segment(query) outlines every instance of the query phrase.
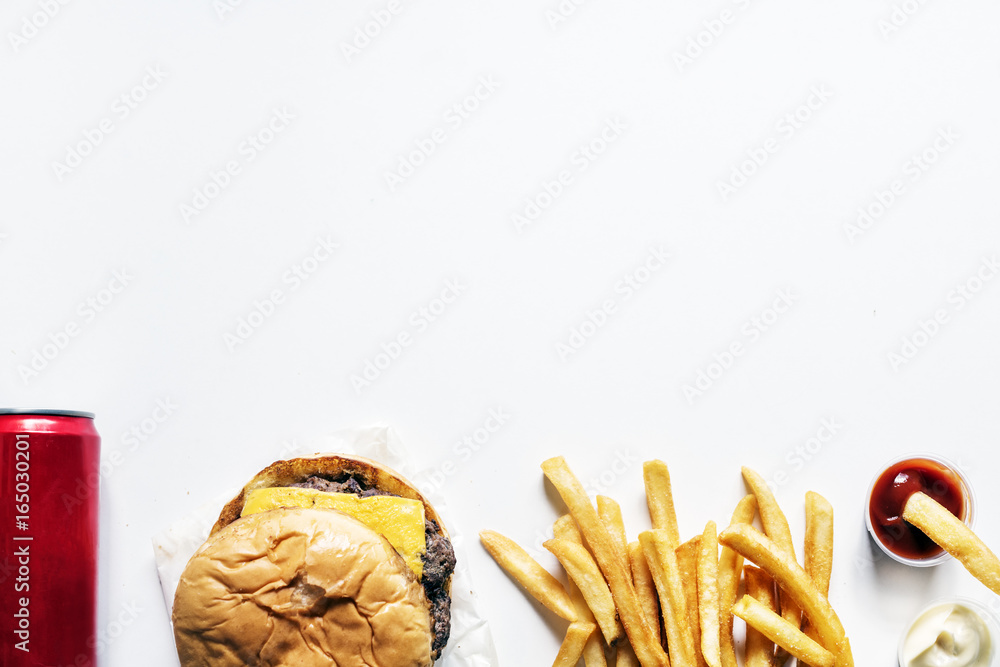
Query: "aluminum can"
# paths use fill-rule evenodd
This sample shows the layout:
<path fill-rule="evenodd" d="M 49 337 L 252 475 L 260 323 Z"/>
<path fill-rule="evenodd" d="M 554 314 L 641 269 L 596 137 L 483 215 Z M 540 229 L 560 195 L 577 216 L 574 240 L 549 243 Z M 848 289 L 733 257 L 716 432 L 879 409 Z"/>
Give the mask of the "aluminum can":
<path fill-rule="evenodd" d="M 0 409 L 0 665 L 7 667 L 96 667 L 96 631 L 99 532 L 100 441 L 90 413 L 47 410 Z"/>

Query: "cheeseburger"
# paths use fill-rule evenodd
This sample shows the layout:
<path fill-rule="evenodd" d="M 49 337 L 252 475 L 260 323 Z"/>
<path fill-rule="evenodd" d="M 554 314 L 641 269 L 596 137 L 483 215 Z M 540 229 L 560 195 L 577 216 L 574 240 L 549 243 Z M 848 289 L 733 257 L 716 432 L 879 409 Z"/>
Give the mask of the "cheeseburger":
<path fill-rule="evenodd" d="M 189 561 L 175 594 L 172 617 L 178 654 L 183 667 L 366 665 L 373 667 L 427 667 L 439 657 L 450 635 L 451 580 L 456 561 L 449 537 L 440 517 L 416 488 L 397 473 L 373 461 L 358 457 L 322 455 L 276 462 L 256 475 L 223 509 L 206 542 Z"/>

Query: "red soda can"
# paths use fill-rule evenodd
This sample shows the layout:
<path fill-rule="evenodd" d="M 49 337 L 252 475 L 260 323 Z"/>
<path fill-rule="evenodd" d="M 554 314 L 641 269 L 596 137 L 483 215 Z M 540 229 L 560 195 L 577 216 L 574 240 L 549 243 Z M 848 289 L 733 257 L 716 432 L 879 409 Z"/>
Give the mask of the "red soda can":
<path fill-rule="evenodd" d="M 90 413 L 48 410 L 0 409 L 0 665 L 7 667 L 96 667 L 96 633 L 98 554 L 98 506 L 100 475 L 100 441 Z"/>

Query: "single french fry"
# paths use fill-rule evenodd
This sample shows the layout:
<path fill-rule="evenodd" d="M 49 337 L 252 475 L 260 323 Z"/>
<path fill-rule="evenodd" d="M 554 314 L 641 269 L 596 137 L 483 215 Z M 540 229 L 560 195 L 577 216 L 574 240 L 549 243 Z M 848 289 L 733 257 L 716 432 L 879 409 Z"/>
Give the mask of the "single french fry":
<path fill-rule="evenodd" d="M 661 638 L 659 605 L 654 581 L 640 543 L 639 541 L 633 541 L 628 546 L 628 550 L 633 581 L 644 614 L 658 642 L 662 642 Z"/>
<path fill-rule="evenodd" d="M 717 582 L 719 561 L 717 531 L 715 521 L 709 521 L 702 535 L 697 570 L 698 610 L 698 621 L 700 625 L 700 652 L 709 667 L 721 667 L 720 622 L 719 596 Z"/>
<path fill-rule="evenodd" d="M 616 557 L 612 539 L 579 480 L 572 472 L 562 457 L 554 457 L 542 463 L 543 472 L 557 490 L 570 511 L 609 585 L 622 623 L 642 667 L 669 667 L 670 663 L 665 652 L 653 634 L 650 625 L 646 620 L 629 573 L 622 562 Z"/>
<path fill-rule="evenodd" d="M 616 609 L 612 594 L 597 564 L 590 553 L 581 545 L 567 540 L 554 539 L 543 542 L 543 546 L 555 555 L 573 582 L 579 589 L 603 634 L 607 643 L 611 644 L 621 638 L 617 622 Z"/>
<path fill-rule="evenodd" d="M 806 531 L 804 543 L 804 568 L 810 577 L 823 594 L 828 596 L 832 571 L 834 535 L 833 510 L 832 505 L 820 494 L 810 491 L 806 495 L 805 503 L 806 521 Z M 802 625 L 803 631 L 814 640 L 818 638 L 814 629 L 806 618 Z"/>
<path fill-rule="evenodd" d="M 937 502 L 925 494 L 917 492 L 908 499 L 903 509 L 903 518 L 922 531 L 932 540 L 955 558 L 975 577 L 995 593 L 1000 595 L 1000 560 L 974 532 L 962 521 Z"/>
<path fill-rule="evenodd" d="M 736 600 L 743 564 L 743 557 L 729 547 L 722 546 L 718 574 L 718 583 L 720 603 L 720 638 L 721 660 L 723 667 L 738 667 L 733 634 L 734 621 L 732 611 L 732 607 Z M 746 496 L 737 504 L 732 517 L 732 524 L 751 524 L 756 512 L 756 498 L 752 494 Z"/>
<path fill-rule="evenodd" d="M 733 524 L 719 534 L 719 541 L 765 570 L 792 599 L 816 628 L 822 646 L 835 655 L 835 667 L 853 667 L 854 663 L 849 641 L 840 620 L 824 594 L 817 588 L 803 568 L 786 551 L 756 529 L 744 524 Z"/>
<path fill-rule="evenodd" d="M 803 663 L 818 667 L 836 667 L 835 655 L 800 631 L 797 626 L 789 623 L 776 613 L 752 597 L 746 595 L 734 605 L 733 610 L 736 615 L 744 619 L 748 625 L 769 638 Z"/>
<path fill-rule="evenodd" d="M 552 667 L 576 667 L 583 654 L 585 646 L 589 638 L 596 633 L 596 628 L 593 624 L 581 622 L 573 622 L 569 626 Z"/>
<path fill-rule="evenodd" d="M 607 528 L 616 550 L 620 555 L 624 562 L 628 567 L 627 538 L 620 506 L 614 499 L 603 495 L 596 495 L 596 503 L 599 516 Z"/>
<path fill-rule="evenodd" d="M 745 565 L 744 570 L 744 576 L 747 594 L 765 606 L 773 612 L 777 614 L 778 604 L 774 581 L 766 572 L 752 565 Z M 748 626 L 746 633 L 745 656 L 745 667 L 776 667 L 775 652 L 775 645 L 773 641 L 752 626 Z"/>
<path fill-rule="evenodd" d="M 666 530 L 668 535 L 671 548 L 675 549 L 680 543 L 679 532 L 669 472 L 666 463 L 660 460 L 653 460 L 643 463 L 643 473 L 648 507 L 653 528 Z"/>
<path fill-rule="evenodd" d="M 640 532 L 639 539 L 642 546 L 659 595 L 661 610 L 663 615 L 665 632 L 670 650 L 671 660 L 674 667 L 695 667 L 696 663 L 694 643 L 689 624 L 690 621 L 674 548 L 671 544 L 668 530 L 655 530 Z"/>
<path fill-rule="evenodd" d="M 787 519 L 766 482 L 759 474 L 747 467 L 742 467 L 742 473 L 748 490 L 753 493 L 756 498 L 764 533 L 781 548 L 786 550 L 792 559 L 796 559 L 793 540 Z M 779 590 L 779 603 L 782 617 L 790 623 L 797 627 L 801 626 L 801 611 L 787 593 Z"/>
<path fill-rule="evenodd" d="M 804 546 L 804 568 L 818 588 L 828 596 L 832 572 L 834 532 L 833 513 L 832 505 L 820 494 L 810 491 L 806 495 L 805 507 L 806 511 L 806 530 Z"/>
<path fill-rule="evenodd" d="M 698 560 L 700 555 L 702 535 L 698 535 L 676 547 L 675 552 L 686 605 L 692 620 L 687 624 L 690 629 L 695 650 L 695 663 L 697 667 L 708 667 L 700 648 L 701 644 L 701 627 L 698 621 L 699 596 L 698 585 Z"/>
<path fill-rule="evenodd" d="M 563 585 L 524 550 L 512 540 L 494 531 L 485 530 L 480 532 L 480 538 L 483 545 L 498 564 L 507 572 L 537 600 L 555 614 L 569 621 L 575 621 L 577 616 L 572 603 Z"/>

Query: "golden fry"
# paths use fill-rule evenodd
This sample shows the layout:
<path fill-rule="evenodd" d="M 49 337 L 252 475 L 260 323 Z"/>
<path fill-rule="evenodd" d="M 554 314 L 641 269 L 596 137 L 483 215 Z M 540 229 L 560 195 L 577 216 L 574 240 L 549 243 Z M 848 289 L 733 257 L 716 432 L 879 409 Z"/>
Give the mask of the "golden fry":
<path fill-rule="evenodd" d="M 634 541 L 628 545 L 629 558 L 633 581 L 644 615 L 652 629 L 657 641 L 661 642 L 659 606 L 654 582 L 640 542 Z"/>
<path fill-rule="evenodd" d="M 959 561 L 975 577 L 995 593 L 1000 595 L 1000 560 L 967 525 L 934 500 L 925 494 L 918 492 L 910 497 L 903 510 L 903 518 L 921 530 L 931 539 Z"/>
<path fill-rule="evenodd" d="M 564 539 L 583 545 L 583 539 L 576 524 L 571 515 L 567 514 L 561 516 L 554 522 L 553 527 L 554 537 L 558 539 Z"/>
<path fill-rule="evenodd" d="M 696 663 L 694 642 L 690 629 L 688 611 L 674 549 L 670 544 L 669 531 L 656 529 L 639 534 L 639 538 L 659 595 L 661 610 L 663 615 L 665 632 L 670 650 L 672 664 L 676 667 L 695 667 Z"/>
<path fill-rule="evenodd" d="M 620 506 L 614 499 L 599 494 L 596 498 L 596 503 L 599 516 L 606 527 L 618 553 L 628 568 L 627 538 Z"/>
<path fill-rule="evenodd" d="M 668 667 L 670 663 L 665 652 L 653 634 L 650 625 L 646 620 L 629 573 L 622 562 L 616 557 L 612 539 L 587 495 L 583 486 L 569 468 L 562 456 L 543 461 L 542 470 L 557 490 L 569 509 L 605 577 L 613 596 L 622 623 L 642 667 Z"/>
<path fill-rule="evenodd" d="M 666 530 L 671 548 L 676 549 L 680 542 L 678 525 L 673 497 L 669 472 L 666 464 L 660 460 L 653 460 L 643 463 L 643 473 L 648 507 L 653 528 Z"/>
<path fill-rule="evenodd" d="M 786 550 L 792 559 L 796 559 L 793 541 L 787 519 L 766 482 L 759 474 L 747 467 L 742 467 L 742 473 L 747 487 L 756 497 L 764 533 L 781 548 Z M 801 623 L 801 612 L 785 591 L 779 591 L 779 597 L 781 614 L 790 624 L 800 627 Z"/>
<path fill-rule="evenodd" d="M 571 601 L 563 585 L 518 545 L 512 540 L 494 531 L 485 530 L 480 532 L 481 542 L 496 562 L 536 599 L 555 614 L 569 621 L 575 621 L 577 616 Z"/>
<path fill-rule="evenodd" d="M 701 644 L 701 629 L 700 624 L 697 620 L 697 612 L 699 605 L 698 580 L 698 560 L 700 555 L 702 535 L 697 535 L 674 549 L 678 565 L 678 570 L 682 584 L 686 606 L 691 617 L 691 622 L 687 623 L 691 631 L 697 667 L 708 667 L 703 655 L 699 648 Z"/>
<path fill-rule="evenodd" d="M 805 570 L 824 595 L 828 595 L 832 571 L 834 526 L 832 505 L 820 494 L 810 491 L 806 495 L 806 527 L 804 561 Z"/>
<path fill-rule="evenodd" d="M 584 651 L 585 646 L 589 638 L 596 633 L 596 628 L 593 624 L 581 622 L 572 622 L 569 627 L 552 667 L 576 667 Z"/>
<path fill-rule="evenodd" d="M 743 568 L 747 594 L 775 613 L 778 609 L 778 603 L 773 579 L 764 571 L 752 565 L 747 565 Z M 745 667 L 775 667 L 775 645 L 773 641 L 753 627 L 748 625 L 746 632 L 745 657 Z"/>
<path fill-rule="evenodd" d="M 709 667 L 721 667 L 720 622 L 719 596 L 717 582 L 719 561 L 717 531 L 715 521 L 709 521 L 702 535 L 697 570 L 698 605 L 697 610 L 701 633 L 700 652 Z"/>
<path fill-rule="evenodd" d="M 835 667 L 853 667 L 854 663 L 849 642 L 842 624 L 823 593 L 817 588 L 803 568 L 782 548 L 777 545 L 769 538 L 747 525 L 734 524 L 718 535 L 721 543 L 731 548 L 766 571 L 782 589 L 786 591 L 814 626 L 823 646 L 835 655 Z"/>
<path fill-rule="evenodd" d="M 573 583 L 578 587 L 603 634 L 607 643 L 612 644 L 620 638 L 615 605 L 611 592 L 597 564 L 589 552 L 582 545 L 566 540 L 555 539 L 544 542 L 544 547 L 554 554 L 568 574 Z"/>
<path fill-rule="evenodd" d="M 743 557 L 729 547 L 724 546 L 721 550 L 718 578 L 720 605 L 720 638 L 721 660 L 723 667 L 738 667 L 733 636 L 734 621 L 731 609 L 736 600 L 743 564 Z M 751 524 L 756 512 L 756 500 L 754 495 L 746 495 L 737 505 L 732 518 L 732 524 Z"/>
<path fill-rule="evenodd" d="M 823 594 L 828 596 L 832 572 L 834 527 L 832 505 L 820 494 L 810 491 L 806 495 L 805 505 L 806 515 L 806 532 L 804 544 L 804 568 L 810 577 Z M 803 629 L 810 638 L 817 639 L 817 635 L 807 620 L 803 620 Z"/>
<path fill-rule="evenodd" d="M 734 614 L 744 619 L 748 625 L 766 636 L 804 664 L 808 664 L 814 667 L 835 667 L 835 657 L 832 653 L 813 640 L 766 606 L 747 595 L 737 602 L 733 608 Z"/>

